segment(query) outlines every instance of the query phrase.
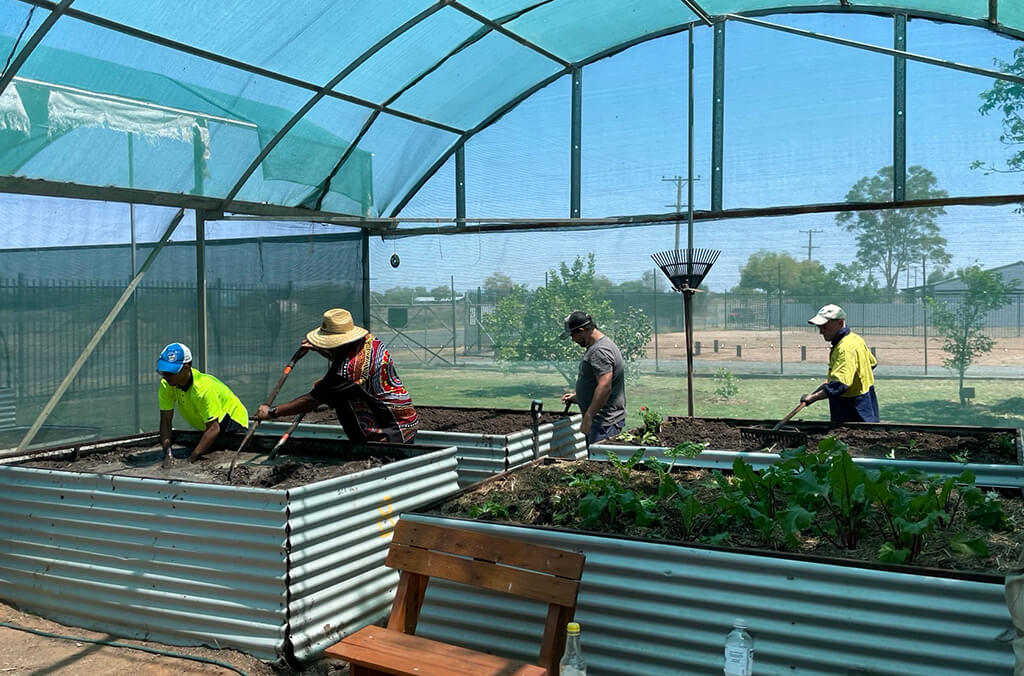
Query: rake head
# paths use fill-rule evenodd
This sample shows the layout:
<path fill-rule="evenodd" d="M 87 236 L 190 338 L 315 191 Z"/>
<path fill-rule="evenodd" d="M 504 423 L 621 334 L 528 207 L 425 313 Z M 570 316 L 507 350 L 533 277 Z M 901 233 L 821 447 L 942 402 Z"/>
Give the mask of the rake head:
<path fill-rule="evenodd" d="M 652 254 L 652 258 L 668 278 L 677 291 L 697 289 L 721 253 L 719 250 L 705 249 L 689 249 L 685 250 L 670 250 Z"/>
<path fill-rule="evenodd" d="M 776 445 L 792 448 L 807 444 L 807 434 L 795 428 L 769 428 L 749 427 L 745 428 L 741 427 L 739 431 L 743 441 L 761 447 Z"/>

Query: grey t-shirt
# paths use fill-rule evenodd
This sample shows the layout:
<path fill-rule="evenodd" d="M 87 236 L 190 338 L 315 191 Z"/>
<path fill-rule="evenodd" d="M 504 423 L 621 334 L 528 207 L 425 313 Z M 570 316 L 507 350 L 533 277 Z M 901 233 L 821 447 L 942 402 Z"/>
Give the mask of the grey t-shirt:
<path fill-rule="evenodd" d="M 604 426 L 624 420 L 625 416 L 624 360 L 619 349 L 609 337 L 603 336 L 585 350 L 579 366 L 576 384 L 576 396 L 582 412 L 587 410 L 593 398 L 597 383 L 598 376 L 612 372 L 612 388 L 608 400 L 595 416 L 595 423 Z"/>

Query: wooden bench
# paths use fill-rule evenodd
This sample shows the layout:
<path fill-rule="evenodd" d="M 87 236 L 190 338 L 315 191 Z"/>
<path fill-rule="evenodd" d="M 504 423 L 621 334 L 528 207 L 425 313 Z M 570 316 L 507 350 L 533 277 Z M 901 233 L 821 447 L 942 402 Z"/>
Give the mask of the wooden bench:
<path fill-rule="evenodd" d="M 414 522 L 403 519 L 397 525 L 385 565 L 401 571 L 396 597 L 386 627 L 368 626 L 348 636 L 325 651 L 326 656 L 349 661 L 352 676 L 374 676 L 381 674 L 422 676 L 556 676 L 566 637 L 566 624 L 573 619 L 584 559 L 582 554 L 460 529 Z M 414 636 L 428 582 L 431 576 L 547 603 L 548 609 L 537 665 L 530 664 Z"/>

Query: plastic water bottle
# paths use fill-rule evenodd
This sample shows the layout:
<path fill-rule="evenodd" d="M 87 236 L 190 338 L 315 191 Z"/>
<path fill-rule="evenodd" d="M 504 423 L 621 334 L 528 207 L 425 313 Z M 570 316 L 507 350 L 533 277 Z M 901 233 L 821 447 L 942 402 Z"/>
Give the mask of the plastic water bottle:
<path fill-rule="evenodd" d="M 577 622 L 570 622 L 567 626 L 567 635 L 565 652 L 559 664 L 559 676 L 587 676 L 586 663 L 581 649 L 580 626 Z"/>
<path fill-rule="evenodd" d="M 726 637 L 724 652 L 724 676 L 752 676 L 753 670 L 753 640 L 751 636 L 746 630 L 748 625 L 745 620 L 736 619 L 732 629 Z"/>

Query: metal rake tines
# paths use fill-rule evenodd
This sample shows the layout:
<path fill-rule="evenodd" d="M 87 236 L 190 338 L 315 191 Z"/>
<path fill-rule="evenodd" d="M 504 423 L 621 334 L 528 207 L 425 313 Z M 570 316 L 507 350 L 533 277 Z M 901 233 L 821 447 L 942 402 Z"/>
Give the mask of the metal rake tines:
<path fill-rule="evenodd" d="M 708 273 L 720 254 L 720 250 L 706 249 L 688 249 L 686 250 L 671 250 L 654 253 L 651 257 L 669 279 L 677 291 L 685 288 L 696 289 Z"/>

